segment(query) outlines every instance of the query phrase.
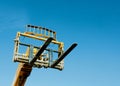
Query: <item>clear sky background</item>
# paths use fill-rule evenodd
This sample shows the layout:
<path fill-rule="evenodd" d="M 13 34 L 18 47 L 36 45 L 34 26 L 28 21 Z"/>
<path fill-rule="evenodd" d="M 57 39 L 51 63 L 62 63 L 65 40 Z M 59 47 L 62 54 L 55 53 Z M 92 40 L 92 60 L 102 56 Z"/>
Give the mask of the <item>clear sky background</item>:
<path fill-rule="evenodd" d="M 35 68 L 32 72 L 25 85 L 26 86 L 120 86 L 120 1 L 118 0 L 0 0 L 0 86 L 11 86 L 14 78 L 18 63 L 12 62 L 13 53 L 14 45 L 14 39 L 18 30 L 22 32 L 26 29 L 24 28 L 26 24 L 30 24 L 42 26 L 57 31 L 57 40 L 65 42 L 65 50 L 74 42 L 78 42 L 78 46 L 69 54 L 65 60 L 65 67 L 63 71 L 60 71 L 52 69 L 43 69 L 45 68 L 39 69 Z"/>

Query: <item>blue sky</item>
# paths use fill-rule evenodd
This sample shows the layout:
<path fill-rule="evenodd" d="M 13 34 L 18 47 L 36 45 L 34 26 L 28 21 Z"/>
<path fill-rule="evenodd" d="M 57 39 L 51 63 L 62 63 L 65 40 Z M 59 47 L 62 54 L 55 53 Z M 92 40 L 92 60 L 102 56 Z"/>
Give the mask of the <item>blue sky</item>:
<path fill-rule="evenodd" d="M 45 86 L 120 86 L 120 9 L 119 0 L 0 0 L 0 35 L 1 33 L 0 40 L 0 52 L 1 56 L 0 65 L 0 86 L 11 86 L 16 70 L 18 63 L 12 62 L 13 53 L 14 45 L 14 40 L 17 31 L 21 31 L 21 32 L 25 30 L 25 25 L 30 24 L 42 26 L 57 31 L 57 40 L 65 42 L 65 50 L 74 42 L 78 42 L 78 46 L 69 54 L 65 60 L 65 67 L 63 71 L 61 71 L 50 69 L 33 69 L 31 74 L 27 81 L 25 86 L 40 86 L 38 85 Z"/>

